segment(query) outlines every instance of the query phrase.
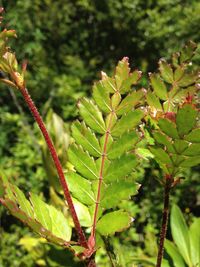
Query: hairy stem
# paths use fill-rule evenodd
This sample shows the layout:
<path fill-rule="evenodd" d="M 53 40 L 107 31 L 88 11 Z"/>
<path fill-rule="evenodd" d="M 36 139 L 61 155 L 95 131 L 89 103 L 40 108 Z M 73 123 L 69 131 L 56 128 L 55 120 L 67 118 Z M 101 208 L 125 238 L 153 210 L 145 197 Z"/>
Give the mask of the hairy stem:
<path fill-rule="evenodd" d="M 158 251 L 156 267 L 161 267 L 162 260 L 163 256 L 164 248 L 164 242 L 166 235 L 168 223 L 169 211 L 169 206 L 170 192 L 173 180 L 171 176 L 166 176 L 164 194 L 164 204 L 162 216 L 162 222 L 160 234 L 159 247 Z"/>
<path fill-rule="evenodd" d="M 86 238 L 82 229 L 74 207 L 67 183 L 65 179 L 64 173 L 59 159 L 53 143 L 51 139 L 43 121 L 36 107 L 29 94 L 27 89 L 23 87 L 24 88 L 19 88 L 22 94 L 24 99 L 28 106 L 41 131 L 43 135 L 49 150 L 55 165 L 59 177 L 60 183 L 63 189 L 65 198 L 67 202 L 77 233 L 79 240 L 80 245 L 81 245 L 87 248 L 87 242 Z"/>

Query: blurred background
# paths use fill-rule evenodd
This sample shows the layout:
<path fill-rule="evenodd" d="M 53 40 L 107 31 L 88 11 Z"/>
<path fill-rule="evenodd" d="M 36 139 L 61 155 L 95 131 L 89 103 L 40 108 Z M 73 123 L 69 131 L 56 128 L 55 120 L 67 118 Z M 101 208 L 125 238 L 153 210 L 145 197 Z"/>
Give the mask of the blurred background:
<path fill-rule="evenodd" d="M 138 68 L 145 73 L 140 85 L 149 88 L 146 79 L 148 72 L 156 71 L 158 59 L 162 57 L 169 59 L 172 52 L 178 51 L 186 41 L 191 40 L 199 43 L 200 39 L 199 29 L 200 21 L 200 2 L 196 0 L 85 0 L 1 0 L 0 5 L 5 8 L 4 21 L 4 27 L 17 30 L 18 39 L 12 40 L 11 47 L 15 50 L 19 62 L 28 59 L 27 86 L 40 111 L 49 126 L 63 163 L 66 164 L 66 153 L 70 138 L 70 124 L 77 116 L 76 101 L 82 97 L 91 95 L 91 87 L 95 80 L 99 79 L 101 70 L 111 74 L 118 60 L 125 56 L 129 57 L 132 68 Z M 47 202 L 53 202 L 60 205 L 57 193 L 53 189 L 49 190 L 49 185 L 56 187 L 54 170 L 48 168 L 50 160 L 40 134 L 19 94 L 12 91 L 1 85 L 0 104 L 0 167 L 26 192 L 31 191 L 42 195 Z M 162 188 L 156 178 L 158 171 L 154 162 L 150 164 L 147 160 L 144 164 L 145 169 L 139 169 L 136 179 L 142 186 L 138 195 L 134 197 L 131 202 L 121 204 L 130 206 L 130 211 L 135 219 L 134 225 L 127 231 L 113 238 L 111 247 L 120 253 L 121 266 L 144 266 L 131 263 L 133 258 L 155 257 L 157 249 L 156 245 L 160 222 L 162 205 Z M 4 208 L 0 206 L 0 267 L 65 266 L 79 266 L 68 253 L 47 244 L 38 238 L 20 223 L 8 214 Z M 184 173 L 185 180 L 177 188 L 172 197 L 173 203 L 177 203 L 183 212 L 186 221 L 189 226 L 194 218 L 199 216 L 200 208 L 200 201 L 199 166 Z M 98 261 L 100 266 L 109 266 L 106 256 L 101 252 Z M 198 50 L 195 60 L 195 64 L 200 64 L 200 54 Z M 171 232 L 169 228 L 167 239 L 171 239 Z M 59 125 L 62 134 L 57 130 Z"/>

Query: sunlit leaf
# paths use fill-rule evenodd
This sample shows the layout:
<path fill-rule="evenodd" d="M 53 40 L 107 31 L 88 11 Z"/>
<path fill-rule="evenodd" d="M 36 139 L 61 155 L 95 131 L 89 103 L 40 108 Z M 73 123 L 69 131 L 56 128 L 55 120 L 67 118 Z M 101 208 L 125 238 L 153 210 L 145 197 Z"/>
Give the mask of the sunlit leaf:
<path fill-rule="evenodd" d="M 105 215 L 98 221 L 97 226 L 97 231 L 102 235 L 110 235 L 116 233 L 114 232 L 119 232 L 129 227 L 132 220 L 128 213 L 121 210 L 117 210 L 119 211 L 116 211 L 108 213 Z"/>
<path fill-rule="evenodd" d="M 94 130 L 99 133 L 104 133 L 105 131 L 105 124 L 103 119 L 102 114 L 98 108 L 94 103 L 94 102 L 85 98 L 78 103 L 79 110 L 82 117 L 88 126 L 92 128 Z"/>
<path fill-rule="evenodd" d="M 190 252 L 191 254 L 190 248 L 189 231 L 184 218 L 178 206 L 174 205 L 172 206 L 171 215 L 171 221 L 170 219 L 172 234 L 173 238 L 182 256 L 186 262 L 189 266 L 192 266 Z"/>
<path fill-rule="evenodd" d="M 74 146 L 71 146 L 68 152 L 69 159 L 72 164 L 76 167 L 77 171 L 81 174 L 86 178 L 93 179 L 98 179 L 98 177 L 97 168 L 94 160 L 88 153 L 83 151 L 82 147 L 80 146 L 72 145 Z"/>

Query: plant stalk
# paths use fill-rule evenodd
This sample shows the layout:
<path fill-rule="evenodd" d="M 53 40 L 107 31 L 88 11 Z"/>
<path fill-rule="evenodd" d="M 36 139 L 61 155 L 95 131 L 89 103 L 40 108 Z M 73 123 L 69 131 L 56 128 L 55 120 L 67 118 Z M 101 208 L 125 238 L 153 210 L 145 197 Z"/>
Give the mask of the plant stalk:
<path fill-rule="evenodd" d="M 75 227 L 79 240 L 80 245 L 86 248 L 88 247 L 86 238 L 82 229 L 76 212 L 74 206 L 70 193 L 61 164 L 57 154 L 56 150 L 47 130 L 43 121 L 34 103 L 29 94 L 27 89 L 24 87 L 19 87 L 20 91 L 31 112 L 41 131 L 43 135 L 51 155 L 58 173 L 59 179 L 64 192 L 64 196 L 66 200 L 73 220 Z"/>
<path fill-rule="evenodd" d="M 103 173 L 105 162 L 107 155 L 106 156 L 107 150 L 107 146 L 110 133 L 110 129 L 112 122 L 113 117 L 113 113 L 111 113 L 112 115 L 108 124 L 108 127 L 106 132 L 105 139 L 104 143 L 102 156 L 100 170 L 99 176 L 99 180 L 97 196 L 95 210 L 94 214 L 93 225 L 91 233 L 91 236 L 95 244 L 95 235 L 97 220 L 98 208 L 99 208 L 101 192 L 101 188 L 103 181 Z"/>
<path fill-rule="evenodd" d="M 163 257 L 164 247 L 164 243 L 166 235 L 168 225 L 169 209 L 170 191 L 172 186 L 173 180 L 174 179 L 170 176 L 168 174 L 165 178 L 165 182 L 164 197 L 164 204 L 162 216 L 162 222 L 160 234 L 159 247 L 158 251 L 156 267 L 161 267 Z"/>

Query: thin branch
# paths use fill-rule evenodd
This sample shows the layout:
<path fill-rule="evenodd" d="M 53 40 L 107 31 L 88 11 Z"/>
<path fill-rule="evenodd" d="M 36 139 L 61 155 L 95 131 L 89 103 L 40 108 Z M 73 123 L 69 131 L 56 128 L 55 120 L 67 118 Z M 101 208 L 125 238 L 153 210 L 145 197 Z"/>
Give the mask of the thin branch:
<path fill-rule="evenodd" d="M 59 177 L 60 183 L 63 189 L 65 198 L 68 204 L 69 208 L 78 236 L 80 244 L 81 245 L 87 248 L 87 242 L 86 238 L 82 229 L 76 212 L 74 206 L 69 190 L 60 161 L 52 141 L 50 137 L 42 119 L 36 107 L 29 94 L 27 89 L 24 87 L 19 87 L 20 91 L 22 94 L 24 99 L 28 106 L 42 133 L 46 142 L 51 155 L 55 165 Z"/>
<path fill-rule="evenodd" d="M 164 204 L 162 218 L 162 222 L 160 234 L 159 247 L 157 258 L 157 260 L 156 267 L 161 267 L 163 255 L 164 249 L 164 243 L 166 235 L 168 225 L 169 209 L 170 191 L 172 187 L 173 179 L 171 176 L 167 175 L 166 174 L 165 181 L 164 198 Z"/>

